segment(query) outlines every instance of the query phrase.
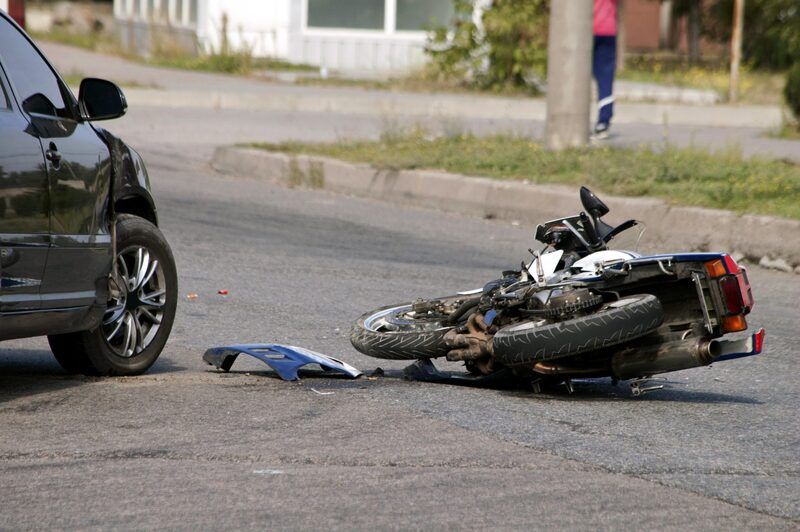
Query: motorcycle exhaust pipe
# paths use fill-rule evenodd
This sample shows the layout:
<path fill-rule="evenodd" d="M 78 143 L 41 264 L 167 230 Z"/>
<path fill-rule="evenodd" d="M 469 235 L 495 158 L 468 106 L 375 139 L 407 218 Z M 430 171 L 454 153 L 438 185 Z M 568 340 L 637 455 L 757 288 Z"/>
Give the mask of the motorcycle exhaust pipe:
<path fill-rule="evenodd" d="M 631 348 L 615 353 L 611 360 L 612 371 L 615 377 L 622 380 L 653 375 L 708 365 L 721 355 L 722 351 L 719 342 L 712 340 L 678 340 L 654 345 Z"/>

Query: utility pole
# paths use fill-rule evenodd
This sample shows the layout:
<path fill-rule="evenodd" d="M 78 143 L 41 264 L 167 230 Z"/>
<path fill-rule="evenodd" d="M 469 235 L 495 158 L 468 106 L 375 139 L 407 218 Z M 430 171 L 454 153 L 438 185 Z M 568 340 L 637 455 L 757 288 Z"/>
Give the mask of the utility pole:
<path fill-rule="evenodd" d="M 745 0 L 735 0 L 734 4 L 733 23 L 731 43 L 731 56 L 730 75 L 729 98 L 729 103 L 736 103 L 738 98 L 739 74 L 741 58 L 744 18 L 744 14 Z"/>
<path fill-rule="evenodd" d="M 659 16 L 659 48 L 663 50 L 671 47 L 672 39 L 672 26 L 673 4 L 672 0 L 662 0 L 661 2 Z"/>
<path fill-rule="evenodd" d="M 698 63 L 700 56 L 701 10 L 700 1 L 695 1 L 691 3 L 688 15 L 688 46 L 689 58 L 691 63 Z"/>
<path fill-rule="evenodd" d="M 619 0 L 617 7 L 617 59 L 616 72 L 622 72 L 625 70 L 626 60 L 626 30 L 624 22 L 625 4 L 625 0 Z"/>
<path fill-rule="evenodd" d="M 546 144 L 549 149 L 558 150 L 586 145 L 588 141 L 591 92 L 590 88 L 593 33 L 593 2 L 589 0 L 558 0 L 551 2 L 549 27 L 548 54 Z"/>

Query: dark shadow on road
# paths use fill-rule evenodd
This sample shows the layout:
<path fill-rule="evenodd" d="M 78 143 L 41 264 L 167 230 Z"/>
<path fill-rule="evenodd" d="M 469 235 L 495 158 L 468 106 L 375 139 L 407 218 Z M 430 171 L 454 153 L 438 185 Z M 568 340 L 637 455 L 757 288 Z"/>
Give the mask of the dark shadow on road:
<path fill-rule="evenodd" d="M 687 389 L 684 383 L 668 381 L 652 381 L 653 385 L 663 384 L 665 388 L 651 391 L 635 397 L 630 390 L 630 385 L 625 382 L 615 385 L 607 378 L 577 380 L 572 382 L 572 393 L 564 383 L 553 382 L 543 385 L 540 393 L 535 393 L 528 378 L 510 376 L 506 378 L 476 381 L 473 386 L 468 382 L 458 382 L 457 386 L 466 386 L 495 390 L 503 394 L 520 398 L 546 398 L 550 400 L 606 402 L 624 399 L 639 401 L 653 401 L 710 404 L 763 404 L 759 399 L 740 395 Z M 384 377 L 389 379 L 406 380 L 404 370 L 390 370 L 385 372 Z M 431 385 L 450 385 L 457 384 L 431 382 Z M 454 373 L 466 377 L 467 373 Z"/>
<path fill-rule="evenodd" d="M 502 392 L 517 397 L 542 397 L 551 400 L 590 402 L 600 402 L 625 400 L 707 404 L 764 404 L 759 400 L 752 397 L 732 394 L 687 389 L 683 383 L 668 382 L 653 382 L 654 385 L 663 384 L 665 388 L 651 391 L 635 397 L 630 390 L 630 385 L 624 381 L 614 386 L 609 379 L 573 381 L 573 393 L 569 392 L 564 384 L 546 387 L 540 395 L 524 389 Z"/>
<path fill-rule="evenodd" d="M 65 372 L 57 362 L 50 351 L 45 349 L 9 348 L 0 348 L 0 376 L 4 377 L 11 376 L 64 376 Z"/>
<path fill-rule="evenodd" d="M 39 394 L 63 390 L 102 380 L 104 377 L 88 377 L 81 375 L 71 375 L 66 373 L 56 361 L 49 350 L 43 349 L 9 348 L 4 349 L 0 348 L 0 404 L 12 400 L 23 397 L 29 397 Z M 168 358 L 161 357 L 148 372 L 147 375 L 170 373 L 180 371 L 185 368 L 174 363 Z"/>
<path fill-rule="evenodd" d="M 380 376 L 372 376 L 374 370 L 368 369 L 361 378 L 353 379 L 344 375 L 311 369 L 301 369 L 298 373 L 300 380 L 294 383 L 303 383 L 323 389 L 362 388 L 374 382 L 411 383 L 433 386 L 451 386 L 480 388 L 497 392 L 510 397 L 533 400 L 540 399 L 579 402 L 603 402 L 624 400 L 637 401 L 652 401 L 707 404 L 763 404 L 762 401 L 746 396 L 685 389 L 682 383 L 664 382 L 665 388 L 634 397 L 625 382 L 613 386 L 609 379 L 583 380 L 574 382 L 571 394 L 563 384 L 552 384 L 544 388 L 541 393 L 534 393 L 528 380 L 515 378 L 475 383 L 474 387 L 462 382 L 457 384 L 414 381 L 406 378 L 402 369 L 395 370 L 389 369 L 383 370 Z M 209 368 L 209 373 L 257 376 L 280 381 L 280 377 L 272 370 L 244 370 L 225 373 Z"/>
<path fill-rule="evenodd" d="M 48 350 L 36 349 L 14 349 L 0 349 L 0 404 L 20 398 L 28 398 L 41 394 L 68 389 L 84 384 L 87 380 L 83 377 L 67 375 L 58 364 Z M 42 403 L 35 400 L 33 405 L 27 403 L 19 408 L 30 409 L 36 409 Z"/>

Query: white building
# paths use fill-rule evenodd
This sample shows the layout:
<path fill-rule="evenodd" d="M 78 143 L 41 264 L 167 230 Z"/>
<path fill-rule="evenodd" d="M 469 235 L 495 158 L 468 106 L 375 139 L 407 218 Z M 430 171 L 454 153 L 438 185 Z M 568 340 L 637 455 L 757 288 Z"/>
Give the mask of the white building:
<path fill-rule="evenodd" d="M 114 12 L 123 40 L 133 48 L 144 53 L 151 47 L 155 35 L 168 35 L 184 48 L 209 52 L 220 50 L 223 20 L 227 19 L 227 39 L 232 49 L 247 47 L 255 56 L 268 56 L 293 62 L 310 64 L 340 71 L 357 71 L 388 72 L 409 70 L 424 62 L 423 50 L 427 28 L 433 24 L 448 22 L 452 13 L 452 0 L 114 0 Z"/>

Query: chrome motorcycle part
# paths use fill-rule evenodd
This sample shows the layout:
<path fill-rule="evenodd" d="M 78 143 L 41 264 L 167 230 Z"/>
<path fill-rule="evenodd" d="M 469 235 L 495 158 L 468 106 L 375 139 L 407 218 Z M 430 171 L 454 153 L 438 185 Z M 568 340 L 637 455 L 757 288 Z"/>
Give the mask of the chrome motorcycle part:
<path fill-rule="evenodd" d="M 657 385 L 650 385 L 648 384 L 656 380 L 661 380 L 666 381 L 666 379 L 656 379 L 649 377 L 642 377 L 644 378 L 633 379 L 629 384 L 632 396 L 637 397 L 650 392 L 663 389 L 665 385 L 661 384 Z"/>
<path fill-rule="evenodd" d="M 565 289 L 550 297 L 542 310 L 543 317 L 557 318 L 561 318 L 599 306 L 603 301 L 602 297 L 592 293 L 587 288 L 580 288 L 576 289 Z"/>
<path fill-rule="evenodd" d="M 646 346 L 633 346 L 612 355 L 611 366 L 614 376 L 622 380 L 709 365 L 714 361 L 745 357 L 759 354 L 763 348 L 764 330 L 760 330 L 749 338 L 735 340 L 715 339 L 693 339 L 679 340 Z"/>
<path fill-rule="evenodd" d="M 445 356 L 449 349 L 444 340 L 444 336 L 453 326 L 447 323 L 447 316 L 436 317 L 425 315 L 417 315 L 413 308 L 413 304 L 385 307 L 365 314 L 359 318 L 353 326 L 350 337 L 351 344 L 360 352 L 369 356 L 386 359 L 407 360 Z M 462 295 L 448 298 L 439 298 L 448 302 L 463 301 Z"/>

